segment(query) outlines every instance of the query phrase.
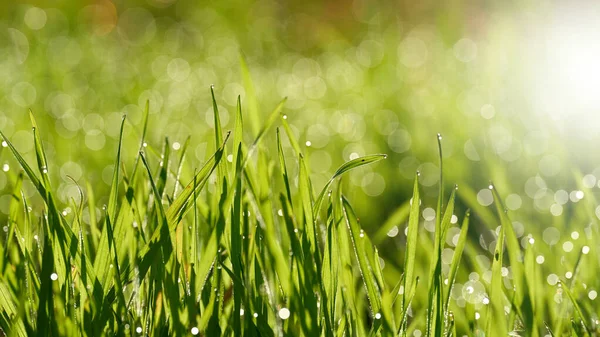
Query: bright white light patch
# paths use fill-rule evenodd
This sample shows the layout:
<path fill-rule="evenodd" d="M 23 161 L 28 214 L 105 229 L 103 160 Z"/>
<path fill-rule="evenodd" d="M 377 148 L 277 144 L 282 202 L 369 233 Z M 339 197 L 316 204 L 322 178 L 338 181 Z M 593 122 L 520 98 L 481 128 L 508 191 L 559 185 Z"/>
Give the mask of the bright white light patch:
<path fill-rule="evenodd" d="M 50 277 L 52 281 L 56 281 L 58 279 L 58 275 L 56 273 L 52 273 Z"/>
<path fill-rule="evenodd" d="M 547 21 L 547 25 L 543 36 L 535 37 L 539 43 L 531 43 L 532 48 L 531 55 L 535 55 L 536 64 L 531 67 L 535 69 L 535 81 L 533 97 L 535 97 L 536 110 L 545 113 L 558 122 L 559 127 L 570 134 L 577 129 L 574 135 L 584 138 L 592 137 L 600 124 L 600 120 L 597 109 L 600 104 L 600 96 L 597 91 L 600 86 L 600 41 L 597 37 L 600 33 L 600 22 L 596 18 L 600 11 L 600 7 L 593 2 L 586 3 L 576 6 L 569 5 L 565 3 L 557 5 Z"/>
<path fill-rule="evenodd" d="M 193 327 L 191 330 L 192 335 L 198 335 L 199 331 L 200 330 L 196 327 Z"/>
<path fill-rule="evenodd" d="M 290 313 L 289 309 L 285 308 L 283 308 L 279 310 L 279 317 L 283 320 L 285 320 L 289 318 L 290 317 Z"/>

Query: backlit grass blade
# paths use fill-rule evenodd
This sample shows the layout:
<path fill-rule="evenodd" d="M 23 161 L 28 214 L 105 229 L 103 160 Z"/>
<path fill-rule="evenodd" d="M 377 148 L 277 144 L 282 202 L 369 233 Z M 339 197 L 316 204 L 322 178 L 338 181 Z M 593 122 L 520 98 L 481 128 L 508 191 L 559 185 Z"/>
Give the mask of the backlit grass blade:
<path fill-rule="evenodd" d="M 427 331 L 426 336 L 440 336 L 442 333 L 443 307 L 442 298 L 442 277 L 441 258 L 444 241 L 444 235 L 447 227 L 449 226 L 451 217 L 453 212 L 456 187 L 452 192 L 450 199 L 442 218 L 444 194 L 443 165 L 443 157 L 441 141 L 443 139 L 439 133 L 437 137 L 440 171 L 438 200 L 436 210 L 434 247 L 430 265 L 428 301 L 427 322 Z"/>
<path fill-rule="evenodd" d="M 124 114 L 120 125 L 119 138 L 116 157 L 115 162 L 113 168 L 113 173 L 111 181 L 111 185 L 107 209 L 107 215 L 113 222 L 116 218 L 117 210 L 119 183 L 119 173 L 121 158 L 121 151 L 123 136 L 123 131 L 126 117 Z"/>
<path fill-rule="evenodd" d="M 491 283 L 489 288 L 490 296 L 490 304 L 488 307 L 488 312 L 485 331 L 486 331 L 486 335 L 494 334 L 505 335 L 507 334 L 507 324 L 504 312 L 504 296 L 501 269 L 503 266 L 503 258 L 505 230 L 505 226 L 502 225 L 496 241 L 496 245 L 493 257 Z"/>
<path fill-rule="evenodd" d="M 236 115 L 235 120 L 233 144 L 234 150 L 232 160 L 232 167 L 234 171 L 233 173 L 236 174 L 238 157 L 242 157 L 238 153 L 242 151 L 243 141 L 243 135 L 244 133 L 241 100 L 239 94 L 237 98 Z"/>
<path fill-rule="evenodd" d="M 19 222 L 20 208 L 22 204 L 21 195 L 21 190 L 23 179 L 23 174 L 21 171 L 17 176 L 10 199 L 9 207 L 8 226 L 8 234 L 6 238 L 5 246 L 4 250 L 6 254 L 6 258 L 9 258 L 8 254 L 11 250 L 11 244 L 13 241 L 15 233 L 17 234 L 16 241 L 19 247 L 22 254 L 25 254 L 25 248 L 24 243 L 20 238 L 24 237 L 20 233 L 19 226 Z"/>
<path fill-rule="evenodd" d="M 412 283 L 412 287 L 409 292 L 407 297 L 406 298 L 406 302 L 405 307 L 408 308 L 410 307 L 414 298 L 416 293 L 416 289 L 419 283 L 419 277 L 416 277 L 414 282 Z M 404 310 L 404 311 L 401 318 L 399 326 L 401 335 L 406 335 L 406 330 L 408 314 L 408 310 Z M 407 292 L 406 288 L 404 292 Z"/>
<path fill-rule="evenodd" d="M 108 267 L 113 261 L 111 249 L 112 251 L 114 237 L 112 237 L 113 231 L 107 223 L 103 229 L 94 266 L 99 282 L 104 285 L 105 292 L 107 293 L 109 288 L 106 283 L 107 283 L 112 272 L 111 268 Z M 106 209 L 106 220 L 112 223 L 117 219 L 117 202 L 119 187 L 119 168 L 121 164 L 121 143 L 123 139 L 123 127 L 125 124 L 125 115 L 121 120 L 121 125 L 119 135 L 119 142 L 117 146 L 117 153 L 113 169 L 113 173 L 111 183 L 110 194 L 108 198 L 108 205 Z"/>
<path fill-rule="evenodd" d="M 413 195 L 410 204 L 410 209 L 406 243 L 406 249 L 404 265 L 404 283 L 403 287 L 404 291 L 402 298 L 402 310 L 407 311 L 406 299 L 406 295 L 411 288 L 414 281 L 414 273 L 416 258 L 416 252 L 418 241 L 420 206 L 421 201 L 419 193 L 419 188 L 418 184 L 419 174 L 416 173 L 413 189 Z"/>
<path fill-rule="evenodd" d="M 139 148 L 135 158 L 133 169 L 131 175 L 131 179 L 132 185 L 135 181 L 135 179 L 137 172 L 137 168 L 139 164 L 140 158 L 140 153 L 146 146 L 146 138 L 147 130 L 149 119 L 149 107 L 150 103 L 147 99 L 143 113 L 142 130 Z"/>
<path fill-rule="evenodd" d="M 468 232 L 469 224 L 470 212 L 471 211 L 467 210 L 462 225 L 458 240 L 456 244 L 454 252 L 450 266 L 450 271 L 448 275 L 448 285 L 446 294 L 445 299 L 445 306 L 444 311 L 446 316 L 449 312 L 449 308 L 451 293 L 460 264 L 464 248 L 466 244 Z"/>
<path fill-rule="evenodd" d="M 9 139 L 0 130 L 0 135 L 8 147 L 11 151 L 23 170 L 24 170 L 28 177 L 36 188 L 41 196 L 45 199 L 46 197 L 46 190 L 40 179 L 37 176 L 29 165 L 17 150 Z"/>
<path fill-rule="evenodd" d="M 364 234 L 361 229 L 354 211 L 345 197 L 342 197 L 343 210 L 346 223 L 350 233 L 350 235 L 354 249 L 355 256 L 358 262 L 362 280 L 363 280 L 367 293 L 370 306 L 370 312 L 372 317 L 381 312 L 381 295 L 376 284 L 377 282 L 373 274 L 371 266 L 369 264 L 365 255 L 365 246 Z"/>
<path fill-rule="evenodd" d="M 318 237 L 317 239 L 318 232 L 315 227 L 312 209 L 312 188 L 310 183 L 309 176 L 303 156 L 300 156 L 299 161 L 299 190 L 302 203 L 302 207 L 304 212 L 304 229 L 309 246 L 311 254 L 315 255 L 318 251 Z M 318 259 L 314 262 L 318 263 Z"/>
<path fill-rule="evenodd" d="M 512 279 L 515 291 L 514 302 L 524 316 L 521 318 L 526 329 L 530 331 L 537 331 L 536 319 L 531 300 L 536 296 L 531 296 L 529 287 L 526 281 L 525 271 L 523 267 L 523 255 L 521 245 L 513 228 L 513 224 L 508 215 L 507 210 L 504 206 L 497 189 L 493 184 L 490 184 L 496 210 L 501 225 L 504 229 L 504 238 L 506 245 L 509 262 L 511 267 Z"/>
<path fill-rule="evenodd" d="M 20 319 L 18 309 L 13 299 L 10 291 L 7 286 L 4 282 L 0 282 L 0 307 L 1 311 L 0 316 L 0 330 L 11 333 L 12 335 L 22 337 L 26 337 L 27 333 L 23 321 Z"/>
<path fill-rule="evenodd" d="M 31 122 L 33 130 L 34 136 L 34 144 L 36 157 L 38 164 L 38 168 L 41 174 L 43 183 L 46 189 L 50 189 L 50 181 L 48 175 L 48 164 L 40 135 L 39 130 L 32 111 L 29 109 L 29 115 Z"/>
<path fill-rule="evenodd" d="M 290 143 L 296 154 L 296 156 L 298 156 L 302 153 L 298 142 L 292 131 L 288 122 L 287 121 L 288 118 L 287 115 L 283 115 L 282 117 L 281 115 L 281 122 Z"/>
<path fill-rule="evenodd" d="M 95 270 L 99 281 L 104 287 L 106 296 L 109 289 L 107 283 L 113 271 L 108 267 L 114 260 L 112 253 L 114 237 L 112 237 L 113 231 L 110 225 L 116 220 L 119 179 L 119 172 L 123 131 L 125 120 L 125 116 L 123 116 L 120 126 L 119 140 L 115 162 L 113 168 L 113 172 L 109 197 L 108 204 L 106 208 L 106 222 L 101 237 L 98 249 L 94 263 Z"/>
<path fill-rule="evenodd" d="M 171 198 L 173 200 L 175 199 L 179 190 L 180 185 L 179 181 L 182 173 L 187 152 L 190 142 L 191 137 L 188 136 L 185 141 L 182 147 L 181 148 L 181 152 L 179 157 L 179 161 L 177 165 L 176 175 L 175 177 L 173 191 Z"/>
<path fill-rule="evenodd" d="M 323 199 L 329 188 L 335 179 L 347 172 L 356 168 L 373 163 L 377 162 L 388 157 L 386 154 L 376 154 L 374 155 L 369 155 L 357 158 L 349 161 L 340 166 L 333 175 L 323 188 L 319 194 L 314 204 L 313 209 L 313 218 L 316 218 L 320 209 Z"/>
<path fill-rule="evenodd" d="M 280 169 L 283 177 L 283 181 L 285 186 L 286 192 L 286 196 L 291 207 L 292 205 L 292 195 L 289 180 L 289 176 L 282 147 L 281 140 L 280 131 L 278 127 L 276 131 L 276 136 Z"/>
<path fill-rule="evenodd" d="M 253 83 L 251 76 L 250 71 L 245 58 L 242 52 L 240 51 L 239 59 L 242 78 L 246 95 L 248 102 L 249 119 L 250 123 L 251 130 L 253 134 L 257 134 L 261 125 L 260 121 L 260 117 L 256 95 Z"/>
<path fill-rule="evenodd" d="M 209 177 L 217 166 L 221 161 L 223 157 L 225 145 L 229 137 L 230 133 L 228 133 L 223 143 L 215 153 L 205 164 L 195 177 L 196 185 L 193 181 L 188 184 L 182 192 L 173 202 L 166 211 L 167 220 L 172 231 L 177 223 L 185 214 L 189 208 L 189 202 L 195 190 L 201 190 L 204 186 Z"/>
<path fill-rule="evenodd" d="M 266 133 L 280 116 L 282 110 L 288 98 L 284 98 L 284 99 L 280 101 L 267 118 L 255 139 L 248 152 L 248 157 L 251 157 L 263 137 Z"/>
<path fill-rule="evenodd" d="M 592 336 L 591 331 L 593 331 L 589 328 L 587 323 L 585 322 L 586 316 L 584 316 L 582 311 L 578 302 L 574 297 L 572 293 L 568 287 L 567 287 L 563 281 L 559 281 L 556 286 L 560 288 L 565 292 L 572 303 L 574 307 L 582 326 L 585 330 L 588 335 Z"/>

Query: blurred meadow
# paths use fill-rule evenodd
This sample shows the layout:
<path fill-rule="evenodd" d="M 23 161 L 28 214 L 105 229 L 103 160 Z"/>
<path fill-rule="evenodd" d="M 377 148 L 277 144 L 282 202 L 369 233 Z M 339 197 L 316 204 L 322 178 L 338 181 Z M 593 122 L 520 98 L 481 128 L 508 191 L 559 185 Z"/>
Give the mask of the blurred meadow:
<path fill-rule="evenodd" d="M 36 118 L 47 159 L 47 170 L 60 211 L 66 218 L 78 212 L 74 204 L 82 203 L 81 224 L 101 229 L 113 182 L 122 116 L 126 114 L 120 158 L 124 172 L 137 164 L 147 101 L 149 114 L 144 150 L 153 163 L 161 160 L 166 136 L 174 159 L 185 149 L 186 161 L 177 176 L 185 186 L 215 152 L 215 118 L 211 95 L 212 86 L 223 133 L 235 130 L 238 95 L 243 110 L 257 113 L 244 119 L 243 141 L 252 142 L 279 101 L 287 99 L 281 111 L 304 156 L 315 193 L 322 189 L 342 163 L 371 154 L 387 154 L 387 159 L 349 171 L 342 180 L 345 196 L 351 201 L 362 228 L 376 247 L 384 282 L 392 289 L 405 273 L 408 216 L 416 171 L 421 200 L 415 274 L 422 276 L 422 287 L 427 290 L 431 245 L 441 213 L 437 206 L 440 181 L 437 133 L 442 135 L 444 205 L 455 183 L 458 187 L 454 212 L 441 240 L 441 272 L 448 276 L 466 210 L 471 213 L 466 246 L 450 296 L 460 335 L 470 335 L 489 302 L 495 251 L 502 224 L 493 201 L 496 190 L 521 250 L 535 242 L 536 291 L 547 298 L 538 313 L 548 325 L 579 313 L 592 331 L 598 323 L 598 220 L 600 209 L 596 200 L 600 184 L 600 156 L 594 145 L 599 142 L 600 28 L 598 7 L 584 2 L 397 1 L 231 1 L 136 0 L 56 1 L 8 1 L 0 4 L 0 130 L 31 166 L 36 162 L 36 145 L 32 136 L 29 108 Z M 21 167 L 3 141 L 0 155 L 0 217 L 2 245 L 9 240 L 11 201 Z M 278 173 L 276 126 L 283 130 L 279 120 L 265 134 L 258 151 L 268 154 L 274 200 L 285 187 Z M 286 136 L 282 141 L 292 196 L 302 188 L 297 152 Z M 45 213 L 44 199 L 27 177 L 23 182 L 22 195 L 37 217 Z M 521 255 L 518 260 L 502 266 L 503 285 L 510 290 L 514 287 L 511 265 L 524 263 Z M 425 318 L 410 320 L 409 331 L 415 337 L 427 334 Z M 427 308 L 427 295 L 417 291 L 410 316 Z M 219 174 L 213 173 L 206 186 L 207 194 L 219 193 Z M 556 286 L 569 279 L 576 306 Z M 236 144 L 227 143 L 228 163 L 235 163 Z M 536 332 L 521 335 L 545 335 L 541 319 Z M 89 203 L 87 186 L 92 189 L 96 203 Z M 78 184 L 86 190 L 82 200 Z"/>

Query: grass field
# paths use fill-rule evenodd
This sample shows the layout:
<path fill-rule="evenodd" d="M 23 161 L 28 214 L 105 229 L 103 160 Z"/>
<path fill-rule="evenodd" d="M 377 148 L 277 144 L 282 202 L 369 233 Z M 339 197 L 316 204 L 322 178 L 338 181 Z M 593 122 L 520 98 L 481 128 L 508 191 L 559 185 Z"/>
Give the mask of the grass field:
<path fill-rule="evenodd" d="M 536 82 L 527 77 L 537 58 L 524 52 L 519 26 L 527 6 L 483 8 L 459 1 L 450 5 L 368 4 L 357 1 L 347 8 L 340 4 L 216 3 L 201 7 L 184 1 L 150 0 L 130 5 L 104 0 L 83 7 L 66 2 L 44 9 L 27 4 L 0 5 L 0 139 L 0 336 L 153 336 L 158 335 L 243 336 L 600 336 L 598 223 L 600 174 L 596 144 L 595 99 L 565 92 L 575 113 L 563 116 L 541 111 Z M 564 108 L 556 92 L 549 90 L 543 104 Z M 586 93 L 585 83 L 575 82 L 570 85 Z"/>

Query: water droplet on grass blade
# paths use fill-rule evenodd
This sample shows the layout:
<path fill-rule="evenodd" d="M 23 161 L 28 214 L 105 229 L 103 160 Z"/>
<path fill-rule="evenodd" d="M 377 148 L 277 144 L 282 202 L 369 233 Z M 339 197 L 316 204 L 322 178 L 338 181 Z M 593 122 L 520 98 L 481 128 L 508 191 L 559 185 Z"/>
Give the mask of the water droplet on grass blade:
<path fill-rule="evenodd" d="M 290 310 L 284 307 L 285 308 L 280 309 L 278 314 L 281 319 L 284 320 L 288 319 L 289 318 L 291 314 Z"/>

